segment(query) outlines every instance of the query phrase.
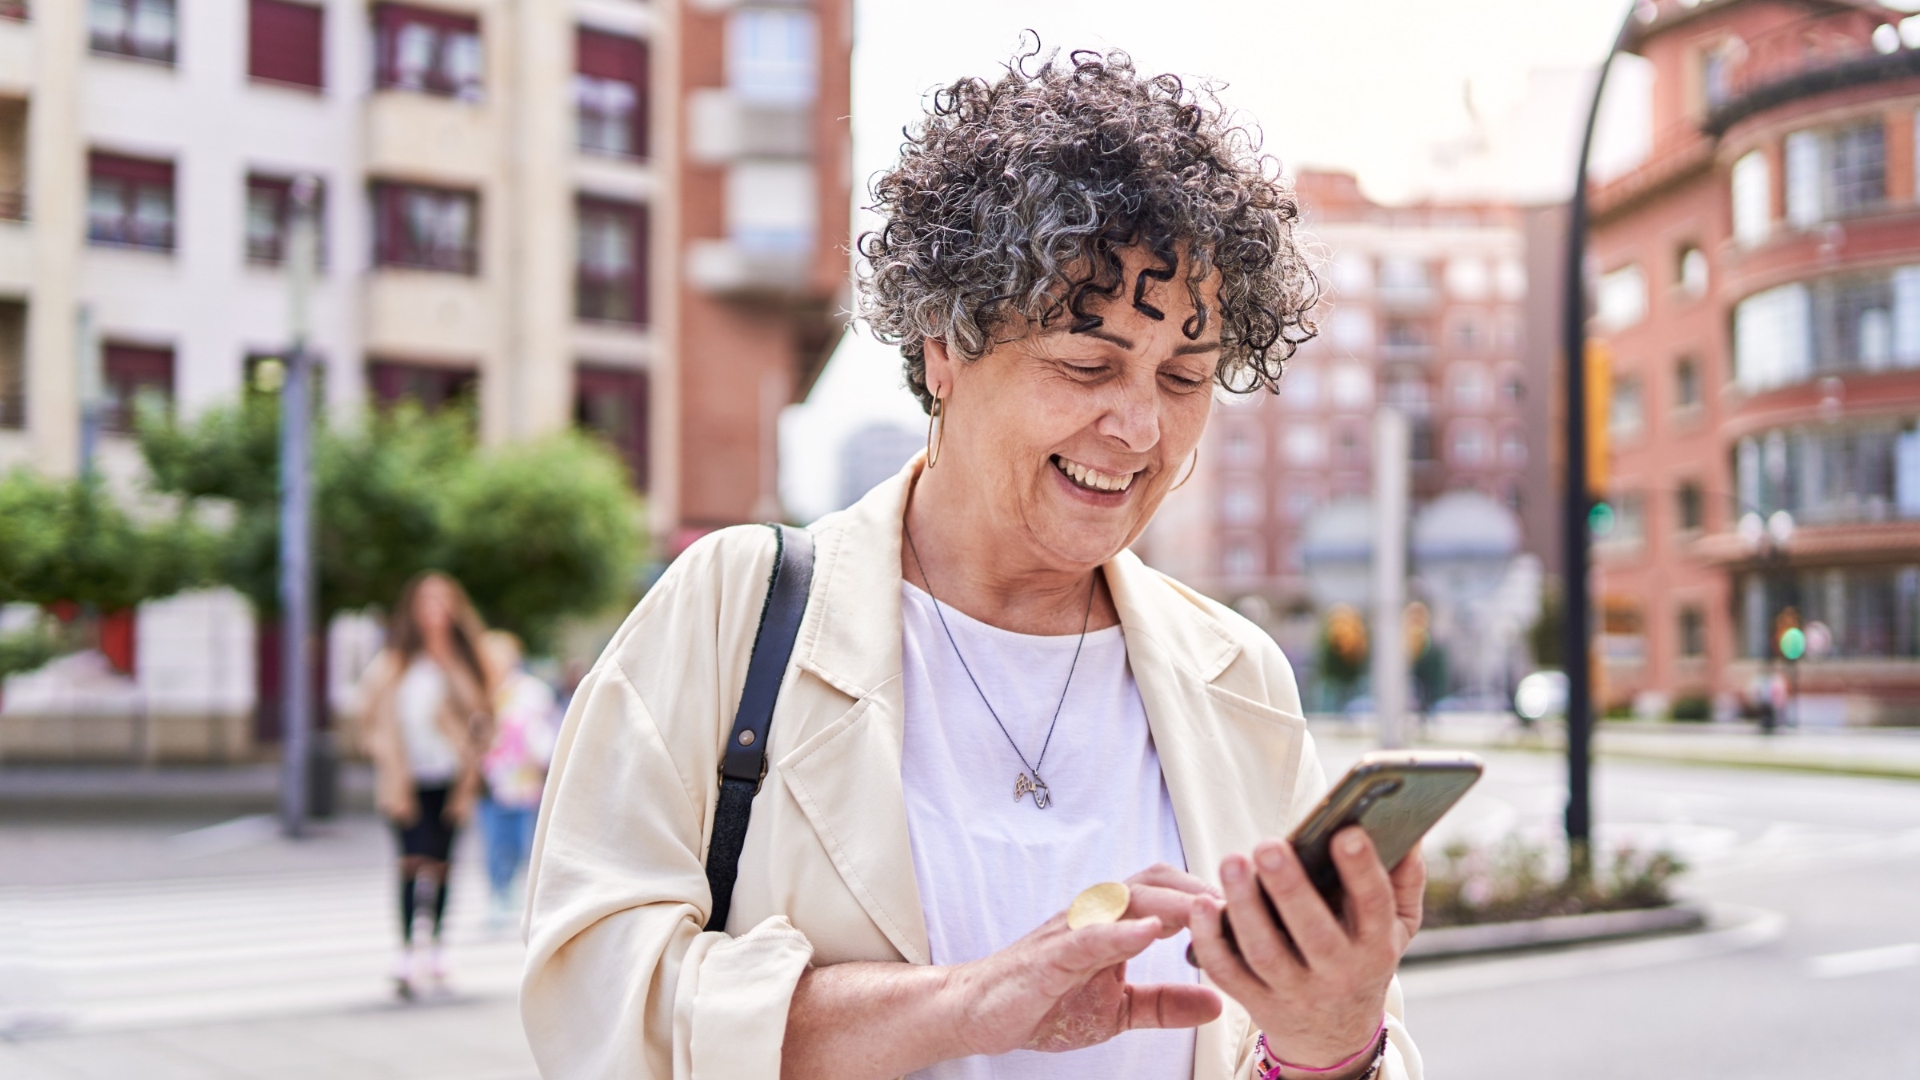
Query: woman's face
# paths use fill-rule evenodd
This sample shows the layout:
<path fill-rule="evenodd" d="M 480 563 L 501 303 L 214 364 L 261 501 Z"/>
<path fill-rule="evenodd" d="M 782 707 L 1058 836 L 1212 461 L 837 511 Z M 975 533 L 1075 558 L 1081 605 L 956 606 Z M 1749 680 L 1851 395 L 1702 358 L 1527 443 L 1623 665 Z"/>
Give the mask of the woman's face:
<path fill-rule="evenodd" d="M 451 626 L 453 615 L 453 598 L 446 582 L 438 578 L 427 578 L 414 592 L 412 607 L 412 616 L 423 637 L 436 638 L 445 634 Z"/>
<path fill-rule="evenodd" d="M 1116 555 L 1140 534 L 1167 493 L 1182 478 L 1210 416 L 1214 372 L 1220 355 L 1217 310 L 1211 284 L 1201 293 L 1214 316 L 1196 341 L 1180 329 L 1194 313 L 1182 268 L 1173 281 L 1148 280 L 1142 299 L 1166 316 L 1156 320 L 1131 303 L 1139 271 L 1159 265 L 1137 249 L 1123 253 L 1124 285 L 1114 299 L 1096 298 L 1084 308 L 1104 321 L 1095 331 L 1072 333 L 1060 322 L 994 348 L 970 363 L 953 357 L 940 342 L 927 342 L 928 387 L 947 400 L 946 429 L 938 464 L 939 481 L 963 488 L 962 504 L 986 512 L 986 524 L 1002 541 L 1018 544 L 1029 561 L 1056 568 L 1090 568 Z"/>

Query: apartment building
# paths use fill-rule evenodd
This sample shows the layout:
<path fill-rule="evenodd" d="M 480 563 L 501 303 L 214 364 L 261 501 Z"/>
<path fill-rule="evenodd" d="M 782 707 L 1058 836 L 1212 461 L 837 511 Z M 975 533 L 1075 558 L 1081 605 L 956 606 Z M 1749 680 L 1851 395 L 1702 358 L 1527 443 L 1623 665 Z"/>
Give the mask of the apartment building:
<path fill-rule="evenodd" d="M 135 404 L 152 401 L 186 415 L 238 397 L 259 360 L 285 350 L 289 335 L 285 247 L 295 179 L 317 181 L 323 262 L 312 295 L 310 344 L 321 359 L 325 400 L 336 415 L 408 397 L 430 405 L 471 397 L 483 441 L 498 444 L 578 425 L 601 433 L 623 456 L 669 554 L 708 528 L 777 515 L 776 412 L 805 393 L 837 339 L 847 302 L 851 0 L 0 0 L 0 463 L 69 474 L 81 465 L 84 406 L 97 405 L 103 430 L 95 460 L 112 476 L 139 469 L 126 429 Z M 186 700 L 235 700 L 212 685 L 251 680 L 252 659 L 185 678 L 166 642 L 226 640 L 237 602 L 205 602 L 189 617 L 177 602 L 143 614 L 140 638 Z"/>
<path fill-rule="evenodd" d="M 1656 713 L 1681 705 L 1726 716 L 1767 699 L 1785 670 L 1776 636 L 1798 622 L 1811 646 L 1794 673 L 1799 701 L 1789 712 L 1808 724 L 1920 721 L 1920 190 L 1916 189 L 1920 72 L 1920 21 L 1867 0 L 1661 0 L 1637 27 L 1630 47 L 1655 68 L 1651 156 L 1636 170 L 1595 190 L 1592 252 L 1598 264 L 1594 328 L 1611 361 L 1611 532 L 1596 542 L 1605 702 Z"/>
<path fill-rule="evenodd" d="M 1412 492 L 1416 507 L 1452 491 L 1479 491 L 1520 516 L 1529 548 L 1547 546 L 1552 508 L 1543 441 L 1530 434 L 1529 417 L 1543 408 L 1549 392 L 1547 364 L 1524 348 L 1524 314 L 1528 297 L 1527 246 L 1522 212 L 1501 204 L 1383 206 L 1368 200 L 1350 174 L 1308 171 L 1296 178 L 1306 236 L 1324 255 L 1325 302 L 1316 314 L 1321 334 L 1300 349 L 1281 381 L 1278 395 L 1224 396 L 1199 460 L 1184 520 L 1152 541 L 1156 559 L 1171 560 L 1217 596 L 1255 595 L 1282 608 L 1301 606 L 1308 596 L 1300 543 L 1304 525 L 1320 508 L 1372 497 L 1373 414 L 1380 404 L 1393 405 L 1411 420 Z"/>

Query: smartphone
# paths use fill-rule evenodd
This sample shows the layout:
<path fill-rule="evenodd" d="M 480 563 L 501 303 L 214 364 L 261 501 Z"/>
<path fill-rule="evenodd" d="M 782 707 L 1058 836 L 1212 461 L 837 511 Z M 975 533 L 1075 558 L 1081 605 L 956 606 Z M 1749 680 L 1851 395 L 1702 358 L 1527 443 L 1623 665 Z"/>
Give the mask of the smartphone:
<path fill-rule="evenodd" d="M 1485 767 L 1473 754 L 1443 751 L 1382 751 L 1364 754 L 1296 828 L 1289 838 L 1311 881 L 1336 916 L 1343 911 L 1343 886 L 1329 848 L 1334 835 L 1352 824 L 1361 826 L 1372 840 L 1384 866 L 1391 869 L 1404 859 L 1448 810 L 1478 781 Z M 1228 943 L 1233 944 L 1232 928 L 1222 917 Z M 1268 896 L 1269 911 L 1280 920 Z"/>

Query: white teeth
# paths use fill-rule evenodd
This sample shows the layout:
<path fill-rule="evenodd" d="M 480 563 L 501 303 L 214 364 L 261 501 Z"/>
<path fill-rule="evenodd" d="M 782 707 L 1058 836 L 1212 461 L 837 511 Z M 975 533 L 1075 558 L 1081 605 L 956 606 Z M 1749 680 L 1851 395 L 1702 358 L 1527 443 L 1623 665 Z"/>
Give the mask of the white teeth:
<path fill-rule="evenodd" d="M 1055 456 L 1053 460 L 1057 466 L 1079 485 L 1096 490 L 1107 491 L 1122 491 L 1127 490 L 1136 474 L 1130 473 L 1120 475 L 1110 474 L 1095 470 L 1059 456 Z"/>

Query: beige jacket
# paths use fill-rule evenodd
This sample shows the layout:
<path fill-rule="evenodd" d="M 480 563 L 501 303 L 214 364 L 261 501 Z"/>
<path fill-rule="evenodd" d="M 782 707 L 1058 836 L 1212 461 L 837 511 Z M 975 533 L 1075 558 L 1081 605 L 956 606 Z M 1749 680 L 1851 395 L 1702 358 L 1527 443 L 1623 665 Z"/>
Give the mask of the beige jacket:
<path fill-rule="evenodd" d="M 360 720 L 360 743 L 374 766 L 376 807 L 388 820 L 410 825 L 418 816 L 418 802 L 396 707 L 399 684 L 405 675 L 406 663 L 393 649 L 382 649 L 361 680 L 361 696 L 366 706 Z M 462 699 L 484 697 L 475 693 L 461 693 L 452 685 L 434 721 L 441 734 L 460 756 L 460 770 L 451 788 L 443 816 L 449 825 L 462 825 L 470 820 L 481 792 L 480 761 L 492 738 L 492 717 L 477 709 L 465 716 Z"/>
<path fill-rule="evenodd" d="M 855 505 L 815 523 L 816 561 L 811 597 L 777 705 L 769 741 L 769 771 L 754 804 L 726 934 L 702 932 L 710 901 L 702 860 L 716 803 L 719 760 L 741 689 L 774 553 L 772 530 L 755 525 L 713 533 L 688 549 L 632 613 L 572 700 L 552 764 L 532 859 L 522 1011 L 533 1052 L 546 1080 L 777 1079 L 788 1003 L 803 968 L 859 960 L 929 963 L 929 944 L 910 853 L 901 777 L 903 704 L 900 539 L 905 497 L 919 460 Z M 1270 637 L 1232 612 L 1148 568 L 1128 551 L 1105 566 L 1190 866 L 1210 879 L 1224 856 L 1286 832 L 1326 787 L 1286 660 Z M 1253 1076 L 1254 1033 L 1245 1012 L 1230 1003 L 1226 1014 L 1198 1032 L 1194 1078 L 1208 1080 Z M 1389 1078 L 1420 1080 L 1419 1058 L 1401 1023 L 1398 984 L 1391 993 Z M 1062 908 L 1085 883 L 1063 885 Z"/>

